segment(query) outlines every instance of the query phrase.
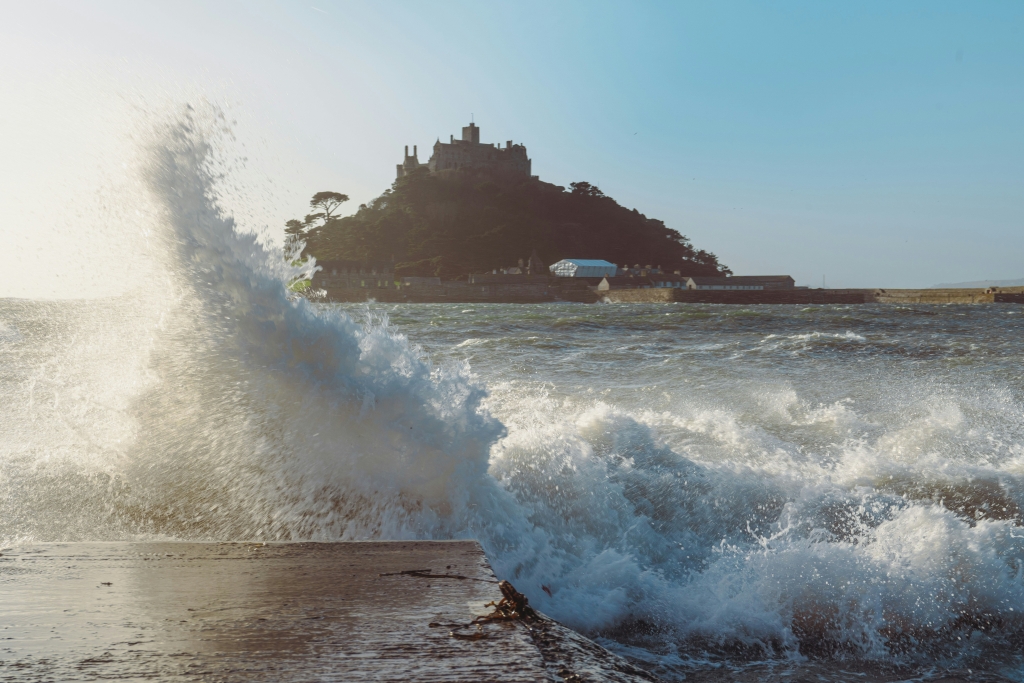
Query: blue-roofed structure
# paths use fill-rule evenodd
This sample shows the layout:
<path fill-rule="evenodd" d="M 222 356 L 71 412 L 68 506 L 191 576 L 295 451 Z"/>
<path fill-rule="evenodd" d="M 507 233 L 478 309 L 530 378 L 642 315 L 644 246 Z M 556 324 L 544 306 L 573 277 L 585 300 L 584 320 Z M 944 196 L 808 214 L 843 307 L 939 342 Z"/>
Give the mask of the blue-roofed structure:
<path fill-rule="evenodd" d="M 612 277 L 616 275 L 617 265 L 604 260 L 580 259 L 564 259 L 548 267 L 553 275 L 560 277 Z"/>

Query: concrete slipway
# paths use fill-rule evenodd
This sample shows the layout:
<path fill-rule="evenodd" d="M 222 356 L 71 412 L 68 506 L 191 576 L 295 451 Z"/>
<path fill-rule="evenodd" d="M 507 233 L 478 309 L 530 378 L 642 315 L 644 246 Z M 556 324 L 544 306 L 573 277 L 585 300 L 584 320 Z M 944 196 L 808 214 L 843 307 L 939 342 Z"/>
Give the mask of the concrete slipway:
<path fill-rule="evenodd" d="M 626 683 L 656 680 L 592 642 L 544 617 L 475 619 L 495 612 L 503 596 L 480 545 L 473 541 L 440 542 L 277 543 L 273 544 L 167 542 L 42 544 L 3 550 L 0 556 L 0 681 L 170 680 L 263 681 L 539 682 L 582 681 Z"/>

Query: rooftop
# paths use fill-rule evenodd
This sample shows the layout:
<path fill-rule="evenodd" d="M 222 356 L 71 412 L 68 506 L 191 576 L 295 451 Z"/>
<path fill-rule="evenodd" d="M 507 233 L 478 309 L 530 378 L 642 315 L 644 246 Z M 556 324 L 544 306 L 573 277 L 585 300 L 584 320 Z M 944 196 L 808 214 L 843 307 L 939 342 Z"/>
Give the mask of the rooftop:
<path fill-rule="evenodd" d="M 605 260 L 583 259 L 561 259 L 565 262 L 570 262 L 577 265 L 587 267 L 585 266 L 600 267 L 611 267 L 615 269 L 616 265 Z"/>

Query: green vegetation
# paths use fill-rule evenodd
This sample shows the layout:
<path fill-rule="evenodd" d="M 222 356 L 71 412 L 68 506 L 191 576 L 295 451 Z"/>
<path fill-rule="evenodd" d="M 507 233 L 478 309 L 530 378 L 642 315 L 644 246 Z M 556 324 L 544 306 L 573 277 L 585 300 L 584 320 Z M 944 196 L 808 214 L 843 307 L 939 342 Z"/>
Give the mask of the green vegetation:
<path fill-rule="evenodd" d="M 316 193 L 310 205 L 315 210 L 302 221 L 287 222 L 289 240 L 306 240 L 305 254 L 321 260 L 394 261 L 396 276 L 437 276 L 453 278 L 515 264 L 519 258 L 525 259 L 535 250 L 546 265 L 564 258 L 604 259 L 619 264 L 661 265 L 664 270 L 682 270 L 685 275 L 711 275 L 728 272 L 712 253 L 694 249 L 687 238 L 659 221 L 623 207 L 588 182 L 572 183 L 570 190 L 534 179 L 513 179 L 466 172 L 432 174 L 421 168 L 397 180 L 390 189 L 351 216 L 340 218 L 333 216 L 347 195 L 327 192 Z"/>
<path fill-rule="evenodd" d="M 310 202 L 310 206 L 315 212 L 305 216 L 304 220 L 300 221 L 295 219 L 287 221 L 285 225 L 286 241 L 286 247 L 290 248 L 308 235 L 311 231 L 323 228 L 326 224 L 335 220 L 334 214 L 339 210 L 341 204 L 349 200 L 347 195 L 335 192 L 326 191 L 315 193 Z"/>

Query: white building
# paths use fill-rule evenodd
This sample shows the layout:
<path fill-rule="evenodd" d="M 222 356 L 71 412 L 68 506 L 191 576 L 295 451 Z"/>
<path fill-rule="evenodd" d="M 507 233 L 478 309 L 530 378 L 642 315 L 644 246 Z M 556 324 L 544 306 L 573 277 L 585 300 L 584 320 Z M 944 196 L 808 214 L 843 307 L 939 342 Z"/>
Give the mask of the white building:
<path fill-rule="evenodd" d="M 765 289 L 763 285 L 760 281 L 755 281 L 741 276 L 739 277 L 692 277 L 687 279 L 686 288 L 692 290 L 753 290 L 757 291 Z"/>
<path fill-rule="evenodd" d="M 559 277 L 615 277 L 617 270 L 617 265 L 603 260 L 577 259 L 564 259 L 551 265 L 549 269 L 552 274 Z"/>
<path fill-rule="evenodd" d="M 692 277 L 687 280 L 687 288 L 699 290 L 769 290 L 792 289 L 796 286 L 792 276 L 737 276 L 715 277 Z"/>

